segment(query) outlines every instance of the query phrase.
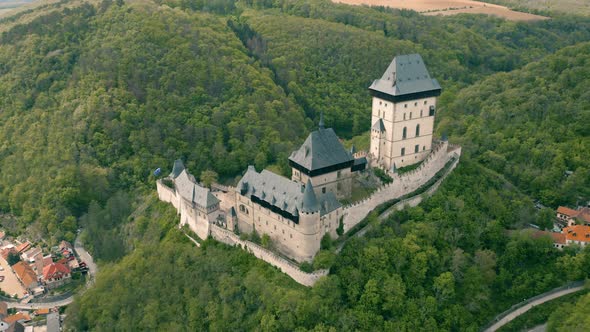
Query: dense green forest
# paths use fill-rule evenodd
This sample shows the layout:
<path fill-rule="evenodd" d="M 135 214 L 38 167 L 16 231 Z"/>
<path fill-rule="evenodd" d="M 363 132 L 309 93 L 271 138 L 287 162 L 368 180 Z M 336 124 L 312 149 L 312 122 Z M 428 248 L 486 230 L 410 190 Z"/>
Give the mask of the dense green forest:
<path fill-rule="evenodd" d="M 548 324 L 548 331 L 554 331 L 558 332 L 567 331 L 582 331 L 587 330 L 590 323 L 590 318 L 588 315 L 588 308 L 590 305 L 590 293 L 582 297 L 574 304 L 568 303 L 557 309 L 551 314 Z"/>
<path fill-rule="evenodd" d="M 102 266 L 96 283 L 68 309 L 68 327 L 80 330 L 374 330 L 475 330 L 515 302 L 589 274 L 584 267 L 590 253 L 554 250 L 549 239 L 532 239 L 522 228 L 547 221 L 532 205 L 535 199 L 551 207 L 590 200 L 589 136 L 590 18 L 563 15 L 547 21 L 520 24 L 483 16 L 427 17 L 408 11 L 338 5 L 323 0 L 241 1 L 141 1 L 130 3 L 105 0 L 94 4 L 66 1 L 46 5 L 0 21 L 0 212 L 19 221 L 7 230 L 53 243 L 62 239 L 73 240 L 77 227 L 84 226 L 83 239 Z M 437 120 L 437 135 L 447 132 L 452 141 L 465 146 L 461 164 L 433 197 L 418 207 L 399 212 L 362 239 L 351 240 L 338 255 L 327 249 L 314 264 L 331 266 L 331 274 L 311 289 L 302 287 L 267 264 L 246 253 L 208 240 L 199 250 L 174 227 L 177 218 L 171 207 L 156 201 L 153 169 L 168 170 L 174 159 L 181 158 L 196 177 L 211 169 L 230 182 L 249 164 L 289 173 L 286 158 L 316 124 L 320 111 L 325 111 L 326 121 L 342 138 L 362 140 L 370 126 L 370 98 L 366 87 L 381 74 L 394 55 L 418 51 L 443 87 Z"/>

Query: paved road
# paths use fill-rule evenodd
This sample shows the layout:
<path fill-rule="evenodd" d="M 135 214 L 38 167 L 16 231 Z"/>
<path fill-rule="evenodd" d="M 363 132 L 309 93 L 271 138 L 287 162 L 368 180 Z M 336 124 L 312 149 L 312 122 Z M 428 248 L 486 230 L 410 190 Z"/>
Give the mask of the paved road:
<path fill-rule="evenodd" d="M 484 331 L 487 332 L 492 332 L 497 330 L 503 326 L 517 317 L 523 314 L 529 310 L 533 307 L 552 300 L 584 289 L 584 286 L 579 286 L 560 291 L 535 300 L 521 307 L 516 309 L 512 312 L 497 322 L 489 328 Z"/>
<path fill-rule="evenodd" d="M 545 323 L 545 324 L 537 326 L 532 329 L 528 330 L 528 332 L 545 332 L 547 329 L 547 323 Z"/>
<path fill-rule="evenodd" d="M 27 303 L 11 302 L 7 302 L 8 308 L 27 309 L 39 309 L 59 307 L 67 305 L 73 302 L 74 298 L 74 294 L 68 298 L 56 301 L 51 302 L 39 303 Z M 95 274 L 99 270 L 94 262 L 92 257 L 83 247 L 80 241 L 78 236 L 75 241 L 74 248 L 80 259 L 82 261 L 86 262 L 87 266 L 89 269 L 88 274 L 88 278 L 87 287 L 93 283 Z"/>

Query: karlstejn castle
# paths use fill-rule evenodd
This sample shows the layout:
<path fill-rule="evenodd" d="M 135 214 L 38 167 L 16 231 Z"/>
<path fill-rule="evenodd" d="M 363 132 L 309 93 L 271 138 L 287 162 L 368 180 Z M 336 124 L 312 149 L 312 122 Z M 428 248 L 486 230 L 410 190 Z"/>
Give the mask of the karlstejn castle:
<path fill-rule="evenodd" d="M 370 134 L 370 151 L 346 150 L 333 129 L 326 127 L 322 116 L 317 130 L 311 132 L 299 149 L 288 158 L 292 171 L 290 179 L 266 170 L 258 171 L 250 165 L 235 187 L 216 186 L 216 190 L 212 191 L 200 185 L 179 160 L 175 161 L 172 171 L 166 178 L 156 181 L 160 200 L 173 204 L 180 216 L 180 225 L 187 225 L 201 240 L 211 236 L 219 241 L 233 245 L 238 245 L 279 268 L 302 284 L 311 285 L 328 271 L 302 272 L 292 260 L 299 262 L 311 261 L 320 249 L 322 238 L 327 235 L 334 240 L 358 224 L 374 209 L 383 204 L 404 198 L 400 203 L 414 205 L 420 202 L 423 195 L 407 196 L 422 189 L 431 194 L 448 173 L 457 165 L 461 151 L 460 147 L 450 145 L 445 141 L 433 141 L 433 132 L 437 98 L 442 90 L 436 79 L 431 78 L 419 54 L 396 56 L 381 78 L 374 81 L 369 88 L 372 95 L 372 115 Z M 378 187 L 369 197 L 344 207 L 341 202 L 350 201 L 356 176 L 367 172 L 371 168 L 379 168 L 392 179 L 391 183 Z M 270 238 L 273 247 L 270 251 L 238 235 L 254 233 Z M 417 169 L 401 174 L 397 169 L 419 163 Z M 432 183 L 436 175 L 438 180 Z"/>

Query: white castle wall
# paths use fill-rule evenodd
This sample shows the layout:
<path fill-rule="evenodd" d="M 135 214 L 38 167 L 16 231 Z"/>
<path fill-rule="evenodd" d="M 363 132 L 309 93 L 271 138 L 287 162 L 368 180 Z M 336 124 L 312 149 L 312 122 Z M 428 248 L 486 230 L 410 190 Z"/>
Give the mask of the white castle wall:
<path fill-rule="evenodd" d="M 266 249 L 252 242 L 242 240 L 234 233 L 215 225 L 211 225 L 210 232 L 212 237 L 221 242 L 234 246 L 238 245 L 248 252 L 274 266 L 288 275 L 297 282 L 306 286 L 312 286 L 322 277 L 328 275 L 329 270 L 318 270 L 311 273 L 302 272 L 297 265 Z"/>
<path fill-rule="evenodd" d="M 344 217 L 343 221 L 344 225 L 344 232 L 348 232 L 352 228 L 360 222 L 373 210 L 379 205 L 391 200 L 401 197 L 418 189 L 432 178 L 437 172 L 441 170 L 450 159 L 454 156 L 460 157 L 461 151 L 461 147 L 453 147 L 449 150 L 448 142 L 441 142 L 433 149 L 431 153 L 417 169 L 401 175 L 391 174 L 393 182 L 380 188 L 368 198 L 360 202 L 345 207 L 343 211 Z"/>

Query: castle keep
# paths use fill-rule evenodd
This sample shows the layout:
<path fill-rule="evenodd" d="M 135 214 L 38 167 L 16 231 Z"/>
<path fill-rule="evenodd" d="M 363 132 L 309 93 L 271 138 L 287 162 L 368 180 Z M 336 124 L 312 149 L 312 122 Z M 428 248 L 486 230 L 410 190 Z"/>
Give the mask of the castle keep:
<path fill-rule="evenodd" d="M 457 164 L 461 149 L 446 142 L 433 142 L 433 131 L 437 97 L 442 90 L 438 82 L 430 77 L 419 54 L 396 56 L 381 78 L 373 82 L 369 89 L 372 95 L 372 119 L 370 134 L 370 151 L 357 154 L 345 149 L 332 128 L 326 128 L 322 113 L 318 129 L 311 132 L 301 146 L 288 157 L 292 172 L 290 179 L 266 170 L 259 171 L 249 165 L 236 187 L 228 187 L 214 193 L 198 184 L 179 159 L 175 162 L 171 173 L 166 178 L 157 180 L 158 198 L 174 205 L 180 216 L 180 225 L 186 225 L 202 239 L 211 236 L 224 243 L 241 246 L 258 257 L 280 268 L 302 284 L 310 285 L 327 272 L 308 274 L 300 271 L 293 263 L 270 251 L 242 238 L 237 234 L 251 234 L 255 232 L 271 239 L 272 248 L 285 257 L 300 262 L 311 261 L 319 250 L 322 238 L 328 234 L 333 240 L 339 236 L 338 228 L 346 232 L 359 223 L 377 206 L 416 191 L 448 164 L 451 171 Z M 355 175 L 364 170 L 368 165 L 385 169 L 394 182 L 378 188 L 373 195 L 344 208 L 338 199 L 350 198 Z M 413 164 L 424 161 L 418 168 L 405 174 L 396 174 L 396 168 Z M 417 204 L 423 197 L 418 195 L 407 202 Z M 442 179 L 428 191 L 434 192 Z"/>
<path fill-rule="evenodd" d="M 441 88 L 437 80 L 430 77 L 422 58 L 419 54 L 412 54 L 395 57 L 381 78 L 374 81 L 369 88 L 372 96 L 372 125 L 371 130 L 370 153 L 372 157 L 372 166 L 381 166 L 388 170 L 417 163 L 427 156 L 432 148 L 432 139 L 437 96 L 441 94 Z"/>

